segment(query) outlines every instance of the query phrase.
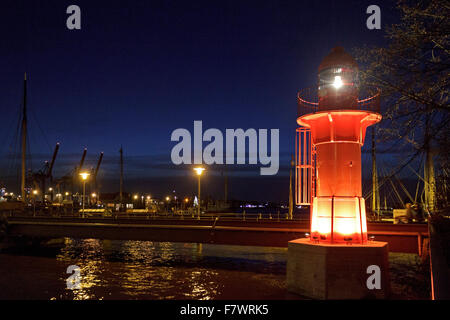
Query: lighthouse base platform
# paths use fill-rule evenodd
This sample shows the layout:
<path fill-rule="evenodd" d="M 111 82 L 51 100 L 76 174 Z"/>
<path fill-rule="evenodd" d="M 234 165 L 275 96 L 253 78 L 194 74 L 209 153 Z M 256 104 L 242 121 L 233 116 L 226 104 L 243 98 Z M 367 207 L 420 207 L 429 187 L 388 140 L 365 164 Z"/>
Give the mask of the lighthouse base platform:
<path fill-rule="evenodd" d="M 370 241 L 365 245 L 357 244 L 332 244 L 314 243 L 308 238 L 292 240 L 288 244 L 287 277 L 287 291 L 306 297 L 317 299 L 385 299 L 389 297 L 390 287 L 388 251 L 388 244 L 384 242 Z"/>

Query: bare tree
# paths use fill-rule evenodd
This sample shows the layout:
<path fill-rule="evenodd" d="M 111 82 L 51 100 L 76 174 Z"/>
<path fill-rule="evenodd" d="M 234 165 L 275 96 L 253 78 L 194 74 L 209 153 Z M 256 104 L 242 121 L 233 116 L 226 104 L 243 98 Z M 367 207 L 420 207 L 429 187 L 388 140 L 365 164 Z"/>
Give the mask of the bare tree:
<path fill-rule="evenodd" d="M 401 22 L 390 26 L 386 29 L 387 47 L 365 47 L 355 49 L 355 56 L 362 68 L 360 73 L 362 85 L 379 87 L 382 91 L 384 124 L 380 131 L 383 140 L 396 140 L 413 147 L 408 162 L 420 155 L 426 156 L 424 173 L 428 197 L 433 197 L 427 200 L 430 209 L 434 209 L 437 197 L 448 206 L 447 195 L 448 183 L 450 144 L 449 83 L 450 71 L 450 3 L 446 0 L 423 0 L 417 1 L 401 0 L 396 4 L 401 14 Z M 433 160 L 437 160 L 436 175 L 444 184 L 436 183 Z"/>

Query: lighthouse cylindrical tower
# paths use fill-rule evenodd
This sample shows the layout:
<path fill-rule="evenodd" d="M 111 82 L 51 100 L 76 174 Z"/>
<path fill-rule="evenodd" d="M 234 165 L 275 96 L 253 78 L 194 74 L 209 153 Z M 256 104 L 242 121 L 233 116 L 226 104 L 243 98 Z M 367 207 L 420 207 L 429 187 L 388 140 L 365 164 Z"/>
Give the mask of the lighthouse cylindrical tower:
<path fill-rule="evenodd" d="M 342 243 L 357 243 L 364 244 L 367 240 L 367 227 L 364 201 L 361 189 L 361 149 L 363 145 L 367 127 L 381 121 L 379 110 L 379 92 L 367 99 L 359 100 L 358 65 L 350 54 L 346 53 L 342 47 L 335 47 L 323 60 L 319 67 L 318 74 L 318 102 L 307 102 L 300 93 L 298 97 L 299 107 L 299 116 L 297 121 L 299 125 L 310 129 L 311 143 L 315 148 L 316 159 L 315 178 L 315 194 L 312 199 L 311 210 L 311 240 L 315 242 Z"/>

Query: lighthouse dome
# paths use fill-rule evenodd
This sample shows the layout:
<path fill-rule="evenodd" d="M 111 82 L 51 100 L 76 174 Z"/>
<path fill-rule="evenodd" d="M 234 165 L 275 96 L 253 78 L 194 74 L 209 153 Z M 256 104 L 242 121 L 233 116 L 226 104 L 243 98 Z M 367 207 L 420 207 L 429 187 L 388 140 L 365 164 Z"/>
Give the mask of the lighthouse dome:
<path fill-rule="evenodd" d="M 339 46 L 333 48 L 329 54 L 324 58 L 319 66 L 318 71 L 320 72 L 323 70 L 330 68 L 346 67 L 354 69 L 358 69 L 358 65 L 354 59 L 350 54 L 346 52 L 344 48 Z"/>

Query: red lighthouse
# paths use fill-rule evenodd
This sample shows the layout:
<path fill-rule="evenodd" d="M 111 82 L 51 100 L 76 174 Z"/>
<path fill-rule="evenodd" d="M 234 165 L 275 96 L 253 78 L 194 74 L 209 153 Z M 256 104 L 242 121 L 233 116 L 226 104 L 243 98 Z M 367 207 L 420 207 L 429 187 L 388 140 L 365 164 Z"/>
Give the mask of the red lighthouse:
<path fill-rule="evenodd" d="M 323 60 L 319 67 L 317 92 L 311 97 L 311 91 L 305 90 L 298 94 L 299 115 L 297 121 L 301 127 L 297 129 L 296 154 L 296 204 L 311 205 L 311 227 L 310 238 L 300 238 L 288 242 L 287 275 L 287 287 L 289 291 L 304 296 L 321 299 L 358 299 L 370 297 L 387 298 L 390 290 L 388 252 L 388 243 L 368 240 L 365 205 L 361 189 L 361 152 L 367 127 L 380 121 L 378 90 L 370 98 L 358 99 L 363 91 L 358 82 L 358 67 L 354 59 L 340 47 L 336 47 Z M 379 280 L 376 287 L 367 284 L 372 280 L 367 277 L 371 270 L 376 270 L 374 277 Z"/>
<path fill-rule="evenodd" d="M 296 185 L 297 204 L 311 204 L 311 240 L 315 242 L 340 243 L 355 243 L 364 244 L 367 240 L 365 205 L 361 189 L 361 148 L 363 144 L 367 127 L 380 121 L 379 106 L 379 94 L 359 101 L 358 66 L 354 59 L 340 47 L 335 47 L 323 60 L 318 69 L 318 97 L 315 102 L 307 101 L 303 93 L 298 94 L 299 116 L 296 122 L 302 127 L 297 130 L 300 137 L 298 141 Z"/>

